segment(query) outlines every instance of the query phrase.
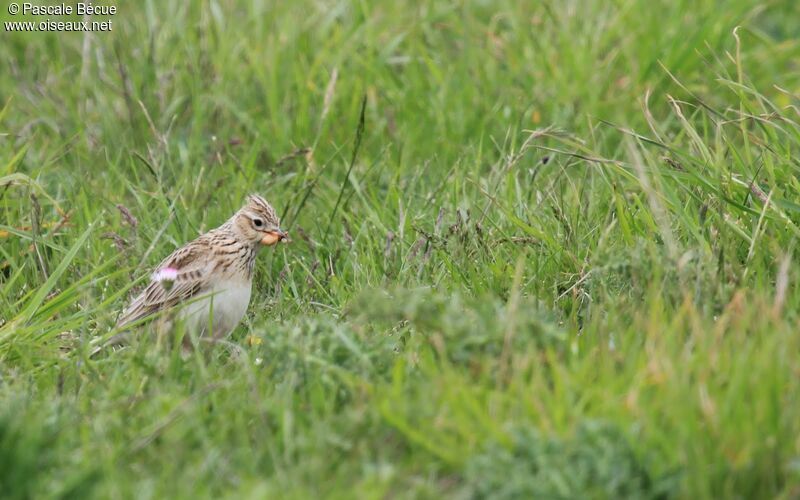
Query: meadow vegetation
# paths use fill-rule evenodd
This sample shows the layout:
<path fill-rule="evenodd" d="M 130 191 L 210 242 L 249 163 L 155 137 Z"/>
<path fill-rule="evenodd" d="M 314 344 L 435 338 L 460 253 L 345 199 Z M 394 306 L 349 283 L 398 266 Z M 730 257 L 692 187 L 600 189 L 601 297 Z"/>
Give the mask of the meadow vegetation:
<path fill-rule="evenodd" d="M 0 497 L 202 497 L 299 498 L 795 498 L 800 495 L 800 355 L 797 243 L 800 232 L 800 3 L 793 0 L 337 1 L 206 0 L 198 2 L 121 2 L 110 33 L 5 33 L 0 40 Z M 294 241 L 261 253 L 249 312 L 227 344 L 182 357 L 174 339 L 155 340 L 144 328 L 128 348 L 91 359 L 92 341 L 109 336 L 121 308 L 164 255 L 228 218 L 252 191 L 273 201 Z"/>

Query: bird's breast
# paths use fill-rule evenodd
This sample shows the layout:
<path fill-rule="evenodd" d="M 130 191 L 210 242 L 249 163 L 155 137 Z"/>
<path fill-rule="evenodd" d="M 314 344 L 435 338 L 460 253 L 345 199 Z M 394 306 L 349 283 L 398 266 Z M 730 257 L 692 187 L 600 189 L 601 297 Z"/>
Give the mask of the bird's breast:
<path fill-rule="evenodd" d="M 205 296 L 190 304 L 185 308 L 183 314 L 188 326 L 200 334 L 208 333 L 208 326 L 212 326 L 212 335 L 216 338 L 225 337 L 236 327 L 243 317 L 247 309 L 251 295 L 252 282 L 248 280 L 225 280 L 214 284 Z"/>

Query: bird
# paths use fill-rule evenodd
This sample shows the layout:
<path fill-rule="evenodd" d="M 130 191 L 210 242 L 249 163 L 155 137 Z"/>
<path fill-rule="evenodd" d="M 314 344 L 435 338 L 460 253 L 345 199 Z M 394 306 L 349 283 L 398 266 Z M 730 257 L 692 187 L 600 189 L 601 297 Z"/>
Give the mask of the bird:
<path fill-rule="evenodd" d="M 176 318 L 182 321 L 186 332 L 215 341 L 227 337 L 242 319 L 248 307 L 251 295 L 255 260 L 260 247 L 290 241 L 287 233 L 280 228 L 280 220 L 272 206 L 260 195 L 250 194 L 242 208 L 223 224 L 176 250 L 162 261 L 151 275 L 149 284 L 125 308 L 116 323 L 116 329 L 122 329 L 140 323 L 149 317 L 163 312 L 166 318 L 160 327 L 171 328 Z M 101 348 L 122 344 L 127 336 L 123 333 L 114 336 L 103 344 Z"/>

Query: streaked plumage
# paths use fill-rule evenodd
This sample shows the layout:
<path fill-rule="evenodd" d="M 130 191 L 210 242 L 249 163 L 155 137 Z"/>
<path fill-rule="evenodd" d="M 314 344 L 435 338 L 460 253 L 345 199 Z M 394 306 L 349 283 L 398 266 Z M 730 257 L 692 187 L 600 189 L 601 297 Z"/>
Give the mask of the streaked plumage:
<path fill-rule="evenodd" d="M 249 303 L 255 259 L 260 246 L 273 244 L 288 238 L 279 225 L 280 221 L 271 205 L 258 195 L 251 195 L 244 206 L 225 223 L 175 251 L 158 265 L 149 284 L 131 303 L 124 311 L 116 324 L 121 328 L 165 310 L 181 306 L 179 313 L 188 330 L 198 335 L 211 335 L 216 339 L 227 336 L 241 320 Z M 170 279 L 162 280 L 163 270 L 168 270 Z M 121 339 L 118 335 L 105 345 L 112 344 Z"/>

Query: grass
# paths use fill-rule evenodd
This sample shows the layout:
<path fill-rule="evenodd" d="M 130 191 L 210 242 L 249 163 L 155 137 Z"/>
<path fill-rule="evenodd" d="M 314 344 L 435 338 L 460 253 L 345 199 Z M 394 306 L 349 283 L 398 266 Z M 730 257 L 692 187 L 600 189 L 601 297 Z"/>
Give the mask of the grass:
<path fill-rule="evenodd" d="M 796 245 L 800 229 L 800 79 L 799 4 L 790 0 L 490 2 L 211 1 L 119 3 L 112 33 L 3 33 L 0 54 L 0 489 L 2 497 L 187 497 L 191 496 L 381 498 L 793 498 L 800 495 L 800 374 Z M 91 340 L 108 335 L 127 298 L 163 255 L 228 218 L 250 192 L 260 192 L 277 206 L 295 242 L 261 254 L 249 313 L 230 339 L 239 349 L 219 347 L 184 358 L 143 331 L 128 349 L 90 360 Z"/>

